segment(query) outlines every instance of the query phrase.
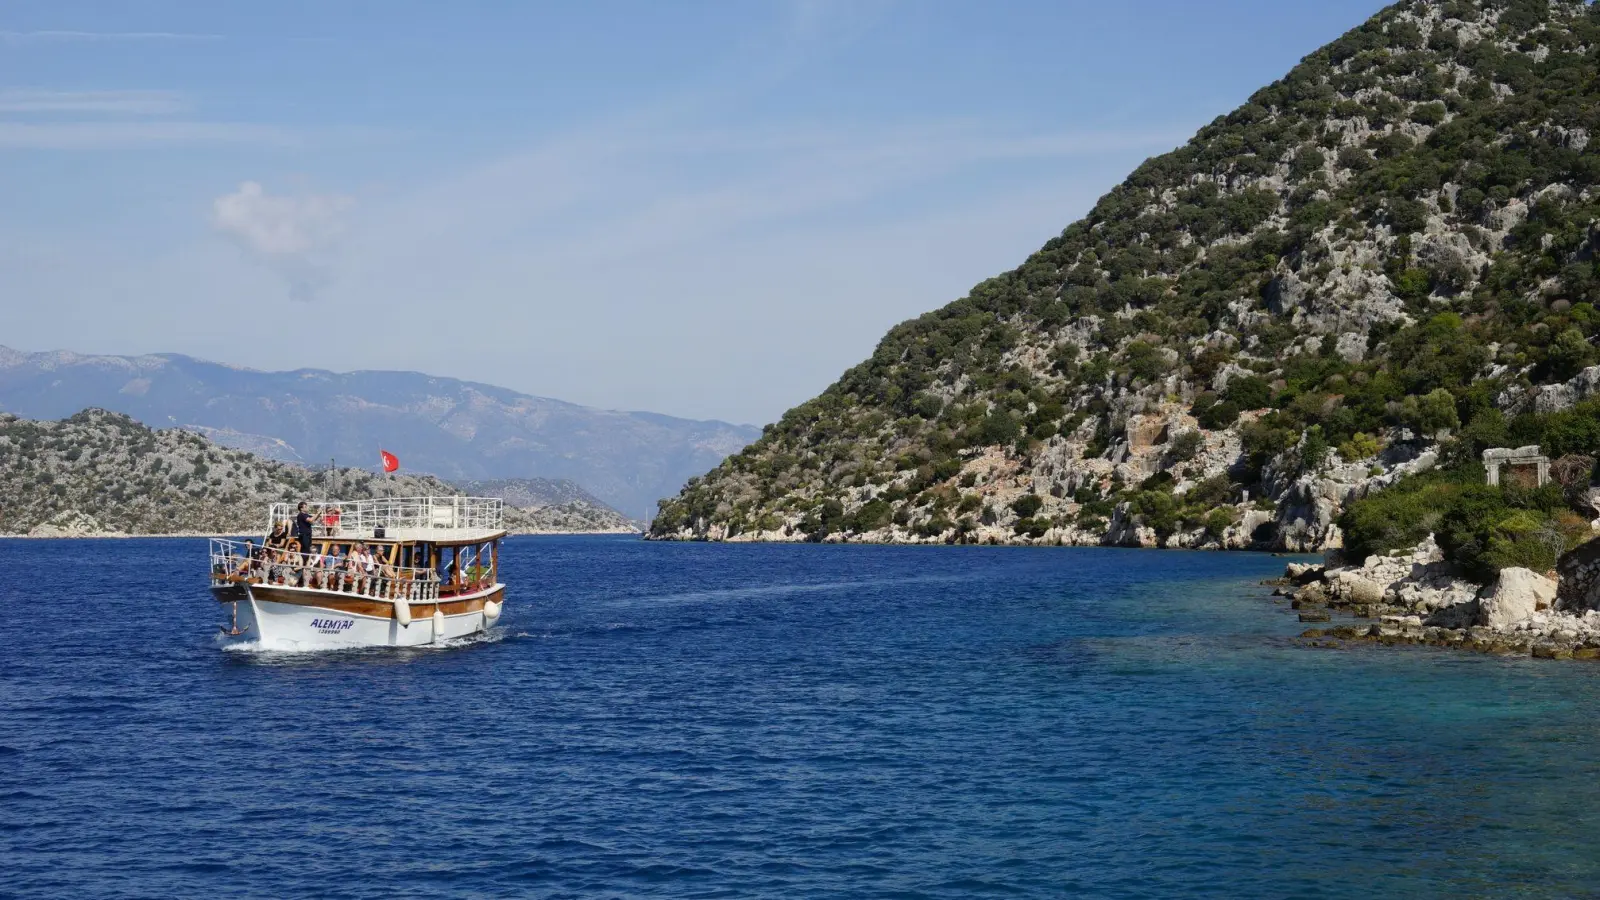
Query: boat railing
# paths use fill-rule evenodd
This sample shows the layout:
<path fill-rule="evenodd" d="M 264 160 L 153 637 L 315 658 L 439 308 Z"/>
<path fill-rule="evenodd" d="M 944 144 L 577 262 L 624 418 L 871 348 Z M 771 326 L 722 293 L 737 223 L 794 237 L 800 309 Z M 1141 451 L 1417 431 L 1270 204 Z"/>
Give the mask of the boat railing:
<path fill-rule="evenodd" d="M 376 537 L 379 531 L 430 532 L 493 532 L 503 529 L 503 501 L 499 498 L 452 496 L 428 497 L 379 498 L 345 501 L 333 500 L 307 504 L 307 511 L 312 515 L 316 534 L 323 537 Z M 270 509 L 269 530 L 278 525 L 291 525 L 297 513 L 297 503 L 274 503 Z"/>
<path fill-rule="evenodd" d="M 255 585 L 303 587 L 385 600 L 432 601 L 439 599 L 440 581 L 437 572 L 430 568 L 392 566 L 380 561 L 369 571 L 350 562 L 349 557 L 338 557 L 265 547 L 248 541 L 214 538 L 210 540 L 211 578 L 214 585 L 245 583 Z"/>

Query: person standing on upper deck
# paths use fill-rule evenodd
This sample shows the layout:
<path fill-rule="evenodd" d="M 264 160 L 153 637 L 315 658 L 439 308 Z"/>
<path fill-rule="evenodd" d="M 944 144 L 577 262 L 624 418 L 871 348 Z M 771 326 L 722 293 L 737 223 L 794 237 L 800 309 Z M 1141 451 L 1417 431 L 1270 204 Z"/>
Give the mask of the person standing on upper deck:
<path fill-rule="evenodd" d="M 307 511 L 307 504 L 303 501 L 298 504 L 294 525 L 294 532 L 300 546 L 300 553 L 309 555 L 312 549 L 313 531 L 313 518 Z"/>

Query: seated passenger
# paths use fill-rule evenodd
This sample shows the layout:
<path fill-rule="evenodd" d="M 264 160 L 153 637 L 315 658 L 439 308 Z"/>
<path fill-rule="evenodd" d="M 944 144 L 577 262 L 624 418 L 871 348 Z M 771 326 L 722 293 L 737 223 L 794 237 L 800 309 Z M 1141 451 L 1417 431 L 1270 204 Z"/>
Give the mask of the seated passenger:
<path fill-rule="evenodd" d="M 306 569 L 306 586 L 316 589 L 326 589 L 330 578 L 330 557 L 322 554 L 314 554 L 308 558 Z"/>
<path fill-rule="evenodd" d="M 383 591 L 385 582 L 382 577 L 386 574 L 387 568 L 370 546 L 363 545 L 362 569 L 370 581 L 370 593 L 375 596 L 380 595 Z"/>
<path fill-rule="evenodd" d="M 375 565 L 371 555 L 365 544 L 358 542 L 353 546 L 349 556 L 350 570 L 352 574 L 356 592 L 364 594 L 369 593 L 372 586 L 372 577 Z"/>
<path fill-rule="evenodd" d="M 281 585 L 289 582 L 292 572 L 292 568 L 289 563 L 287 552 L 281 549 L 275 549 L 270 556 L 271 564 L 269 569 L 268 578 L 269 583 Z"/>
<path fill-rule="evenodd" d="M 236 554 L 230 550 L 230 558 L 231 566 L 228 574 L 236 578 L 248 577 L 256 554 L 256 549 L 251 541 L 246 540 L 243 554 Z"/>
<path fill-rule="evenodd" d="M 385 589 L 392 589 L 397 575 L 396 569 L 388 562 L 386 557 L 382 555 L 372 557 L 374 570 L 380 579 L 380 585 Z"/>
<path fill-rule="evenodd" d="M 325 574 L 324 578 L 326 590 L 338 590 L 343 580 L 343 574 L 346 563 L 338 547 L 330 547 L 324 559 Z"/>
<path fill-rule="evenodd" d="M 264 545 L 252 548 L 250 573 L 253 583 L 265 583 L 268 579 L 270 564 L 270 549 Z"/>

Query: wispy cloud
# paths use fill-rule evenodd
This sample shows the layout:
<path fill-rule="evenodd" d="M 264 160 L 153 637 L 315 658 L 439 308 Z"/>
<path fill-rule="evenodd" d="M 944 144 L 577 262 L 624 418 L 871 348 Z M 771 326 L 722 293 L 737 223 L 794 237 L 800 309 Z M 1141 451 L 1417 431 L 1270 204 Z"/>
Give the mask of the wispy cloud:
<path fill-rule="evenodd" d="M 581 398 L 590 388 L 566 373 L 587 368 L 586 351 L 548 335 L 605 334 L 610 357 L 653 359 L 661 346 L 699 348 L 672 359 L 674 379 L 628 389 L 647 407 L 709 412 L 696 396 L 715 396 L 739 418 L 760 419 L 810 394 L 864 354 L 887 326 L 954 298 L 982 277 L 1016 264 L 1075 217 L 1134 160 L 1181 144 L 1188 127 L 1035 129 L 1013 123 L 910 120 L 895 123 L 817 122 L 772 126 L 632 123 L 553 136 L 535 147 L 411 193 L 371 201 L 355 223 L 327 302 L 336 308 L 360 308 L 380 297 L 398 323 L 423 319 L 442 297 L 471 297 L 474 309 L 493 310 L 495 328 L 473 333 L 484 353 L 472 377 L 550 384 Z M 384 324 L 385 339 L 400 345 L 410 338 Z"/>
<path fill-rule="evenodd" d="M 292 299 L 310 301 L 329 276 L 328 257 L 344 233 L 346 214 L 354 204 L 353 198 L 339 195 L 271 195 L 258 182 L 243 182 L 236 191 L 216 198 L 213 202 L 212 225 L 220 233 L 231 239 L 255 260 L 276 272 L 287 281 Z"/>
<path fill-rule="evenodd" d="M 261 146 L 297 146 L 302 142 L 296 134 L 278 126 L 243 123 L 172 121 L 129 122 L 99 121 L 77 122 L 34 122 L 0 121 L 0 149 L 37 150 L 100 150 L 199 144 L 249 144 Z"/>
<path fill-rule="evenodd" d="M 182 94 L 170 91 L 148 90 L 63 91 L 59 90 L 0 89 L 0 113 L 63 113 L 146 116 L 170 115 L 186 111 L 190 105 Z"/>
<path fill-rule="evenodd" d="M 304 133 L 272 124 L 198 120 L 188 115 L 196 106 L 189 94 L 165 90 L 65 90 L 10 88 L 0 90 L 0 150 L 57 150 L 84 151 L 196 145 L 242 144 L 263 147 L 292 147 L 304 144 Z M 329 129 L 349 137 L 358 134 L 360 129 Z"/>
<path fill-rule="evenodd" d="M 403 242 L 416 242 L 408 254 L 433 244 L 466 242 L 468 248 L 493 242 L 494 232 L 540 236 L 532 256 L 567 259 L 649 249 L 745 234 L 751 229 L 787 228 L 803 217 L 847 214 L 860 204 L 895 203 L 894 197 L 955 178 L 993 178 L 1010 166 L 1049 166 L 1052 162 L 1164 151 L 1184 142 L 1187 128 L 1097 129 L 1009 134 L 986 123 L 946 121 L 864 126 L 820 125 L 771 128 L 615 127 L 558 136 L 535 148 L 462 173 L 407 198 L 371 226 Z"/>
<path fill-rule="evenodd" d="M 140 31 L 104 32 L 73 30 L 34 30 L 30 31 L 0 30 L 0 44 L 96 42 L 208 41 L 221 40 L 224 36 L 217 34 L 167 32 L 163 31 Z"/>

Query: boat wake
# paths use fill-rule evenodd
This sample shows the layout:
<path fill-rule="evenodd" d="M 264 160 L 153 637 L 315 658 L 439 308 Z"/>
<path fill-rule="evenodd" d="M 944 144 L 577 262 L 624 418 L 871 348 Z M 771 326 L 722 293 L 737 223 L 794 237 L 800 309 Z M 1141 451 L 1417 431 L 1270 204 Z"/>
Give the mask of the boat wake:
<path fill-rule="evenodd" d="M 918 584 L 939 584 L 975 580 L 983 577 L 981 573 L 961 573 L 947 575 L 870 578 L 744 586 L 659 594 L 644 594 L 595 598 L 598 604 L 617 606 L 652 605 L 686 605 L 758 599 L 766 597 L 813 593 L 827 593 L 850 590 L 886 588 Z"/>
<path fill-rule="evenodd" d="M 341 656 L 377 656 L 390 657 L 403 653 L 455 650 L 478 645 L 493 644 L 519 636 L 505 627 L 491 627 L 486 631 L 426 644 L 398 646 L 311 647 L 263 645 L 257 641 L 231 642 L 218 635 L 216 641 L 222 651 L 247 657 L 318 657 Z"/>

